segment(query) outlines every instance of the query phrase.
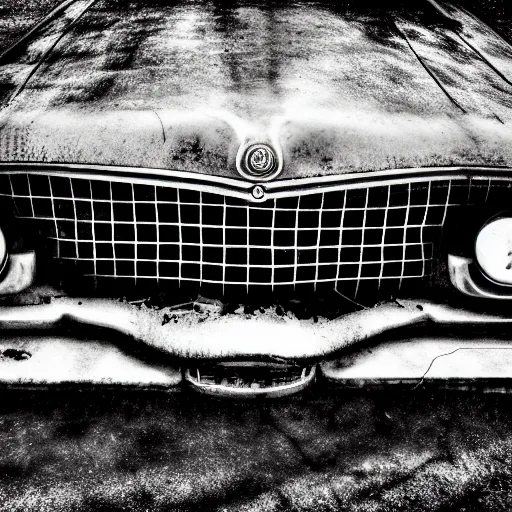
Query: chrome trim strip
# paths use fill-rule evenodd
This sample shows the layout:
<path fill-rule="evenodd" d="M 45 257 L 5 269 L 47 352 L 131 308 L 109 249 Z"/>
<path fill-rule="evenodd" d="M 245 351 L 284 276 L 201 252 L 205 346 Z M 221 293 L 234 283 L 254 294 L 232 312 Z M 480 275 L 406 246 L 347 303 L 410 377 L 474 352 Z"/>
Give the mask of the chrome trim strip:
<path fill-rule="evenodd" d="M 146 184 L 207 192 L 235 197 L 251 202 L 260 202 L 270 199 L 357 188 L 427 181 L 477 179 L 503 179 L 512 180 L 512 167 L 465 166 L 410 168 L 363 172 L 349 172 L 339 175 L 278 180 L 266 183 L 255 183 L 236 178 L 221 177 L 182 171 L 153 168 L 75 164 L 19 162 L 0 162 L 0 173 L 42 173 L 46 175 L 73 178 L 77 177 L 98 180 Z M 262 197 L 254 197 L 252 192 L 255 186 L 261 188 L 264 193 Z"/>
<path fill-rule="evenodd" d="M 145 184 L 221 194 L 248 200 L 254 200 L 251 193 L 254 184 L 237 179 L 227 178 L 186 172 L 161 169 L 77 164 L 18 163 L 10 163 L 0 162 L 0 173 L 21 174 L 39 173 L 50 176 L 57 176 L 71 178 L 83 178 L 93 180 L 110 181 L 139 184 Z"/>
<path fill-rule="evenodd" d="M 244 399 L 251 398 L 274 398 L 288 396 L 299 392 L 303 390 L 315 379 L 316 371 L 316 364 L 310 368 L 309 373 L 305 375 L 295 382 L 274 387 L 262 388 L 255 389 L 249 388 L 239 388 L 220 385 L 214 385 L 202 383 L 191 375 L 190 371 L 187 367 L 184 376 L 185 381 L 195 390 L 204 394 L 226 398 Z"/>
<path fill-rule="evenodd" d="M 28 253 L 11 254 L 8 258 L 6 275 L 0 283 L 0 295 L 6 295 L 19 293 L 33 284 L 35 278 L 36 266 L 36 257 L 35 252 L 26 252 Z"/>
<path fill-rule="evenodd" d="M 177 316 L 177 310 L 154 310 L 109 299 L 56 298 L 49 304 L 0 308 L 0 329 L 23 331 L 34 329 L 53 329 L 63 321 L 105 328 L 175 356 L 188 359 L 193 358 L 219 360 L 234 358 L 245 360 L 267 360 L 272 357 L 285 360 L 324 359 L 327 355 L 370 339 L 380 334 L 408 326 L 419 326 L 429 322 L 442 325 L 472 325 L 499 326 L 512 325 L 512 317 L 459 309 L 431 302 L 407 300 L 386 304 L 344 315 L 334 320 L 323 320 L 315 324 L 312 320 L 299 320 L 286 317 L 276 319 L 273 315 L 249 316 L 242 314 L 230 314 L 205 317 L 193 311 L 181 311 Z M 164 315 L 174 315 L 178 322 L 166 323 Z"/>
<path fill-rule="evenodd" d="M 474 261 L 470 258 L 462 257 L 448 254 L 448 268 L 451 282 L 456 289 L 462 293 L 469 296 L 488 299 L 508 300 L 512 300 L 512 291 L 509 287 L 501 287 L 498 285 L 489 288 L 476 283 L 472 276 L 472 271 L 475 267 Z"/>

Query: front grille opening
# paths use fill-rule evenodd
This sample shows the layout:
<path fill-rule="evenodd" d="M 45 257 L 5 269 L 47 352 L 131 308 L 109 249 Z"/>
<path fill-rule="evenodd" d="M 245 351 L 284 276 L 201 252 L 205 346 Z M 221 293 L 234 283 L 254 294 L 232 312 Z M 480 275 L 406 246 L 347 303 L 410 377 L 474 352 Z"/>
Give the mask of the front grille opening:
<path fill-rule="evenodd" d="M 310 194 L 255 203 L 217 194 L 160 186 L 34 174 L 3 173 L 0 177 L 0 195 L 12 201 L 15 215 L 37 232 L 42 254 L 49 261 L 43 275 L 58 285 L 75 293 L 113 294 L 120 295 L 138 290 L 142 293 L 164 291 L 192 296 L 257 298 L 273 296 L 286 298 L 328 294 L 335 291 L 346 297 L 370 304 L 391 296 L 423 293 L 437 280 L 443 227 L 460 206 L 508 205 L 512 196 L 509 181 L 494 179 L 431 180 Z"/>
<path fill-rule="evenodd" d="M 279 387 L 300 382 L 308 378 L 313 370 L 311 366 L 306 367 L 284 364 L 268 363 L 246 362 L 224 362 L 215 364 L 204 364 L 189 368 L 189 378 L 199 384 L 213 386 L 221 386 L 225 388 L 242 388 L 254 390 Z"/>

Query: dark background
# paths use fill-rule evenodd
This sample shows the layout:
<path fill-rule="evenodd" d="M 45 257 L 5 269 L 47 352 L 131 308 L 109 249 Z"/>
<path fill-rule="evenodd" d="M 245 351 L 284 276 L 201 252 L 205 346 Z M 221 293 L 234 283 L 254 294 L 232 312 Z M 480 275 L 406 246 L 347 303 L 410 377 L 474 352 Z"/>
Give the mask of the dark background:
<path fill-rule="evenodd" d="M 512 402 L 510 394 L 484 394 L 480 391 L 446 391 L 435 389 L 390 387 L 382 390 L 324 390 L 320 385 L 301 396 L 270 402 L 238 403 L 201 398 L 182 390 L 176 392 L 83 390 L 0 390 L 0 509 L 12 511 L 225 510 L 297 511 L 347 510 L 356 511 L 433 510 L 471 511 L 512 509 Z M 9 46 L 35 22 L 58 3 L 54 0 L 0 1 L 0 50 Z M 464 3 L 510 41 L 512 10 L 509 0 Z"/>

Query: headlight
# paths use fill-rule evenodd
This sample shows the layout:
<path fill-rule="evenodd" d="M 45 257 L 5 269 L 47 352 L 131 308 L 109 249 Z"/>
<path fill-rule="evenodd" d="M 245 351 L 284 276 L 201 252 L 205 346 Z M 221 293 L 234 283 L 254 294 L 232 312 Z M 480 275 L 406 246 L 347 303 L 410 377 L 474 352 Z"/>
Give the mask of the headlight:
<path fill-rule="evenodd" d="M 496 217 L 483 226 L 476 238 L 475 245 L 475 252 L 477 261 L 480 267 L 487 277 L 496 282 L 503 285 L 512 285 L 512 217 Z"/>
<path fill-rule="evenodd" d="M 6 240 L 4 235 L 2 231 L 0 229 L 0 274 L 4 270 L 6 265 L 8 256 Z"/>

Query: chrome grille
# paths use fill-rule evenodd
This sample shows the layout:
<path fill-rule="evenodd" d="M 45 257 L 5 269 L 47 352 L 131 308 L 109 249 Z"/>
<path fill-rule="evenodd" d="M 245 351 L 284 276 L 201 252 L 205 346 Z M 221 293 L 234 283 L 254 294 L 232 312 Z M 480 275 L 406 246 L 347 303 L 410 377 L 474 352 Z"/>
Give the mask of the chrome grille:
<path fill-rule="evenodd" d="M 255 203 L 210 193 L 160 186 L 32 174 L 6 173 L 0 176 L 0 195 L 14 199 L 15 216 L 37 224 L 40 234 L 48 240 L 60 277 L 83 276 L 98 286 L 112 284 L 112 279 L 129 286 L 162 284 L 197 288 L 209 293 L 280 291 L 290 293 L 337 289 L 342 294 L 355 298 L 364 294 L 375 296 L 395 293 L 409 284 L 414 287 L 428 283 L 432 275 L 443 224 L 453 206 L 490 202 L 498 194 L 509 194 L 509 182 L 488 179 L 425 181 L 316 193 Z"/>

